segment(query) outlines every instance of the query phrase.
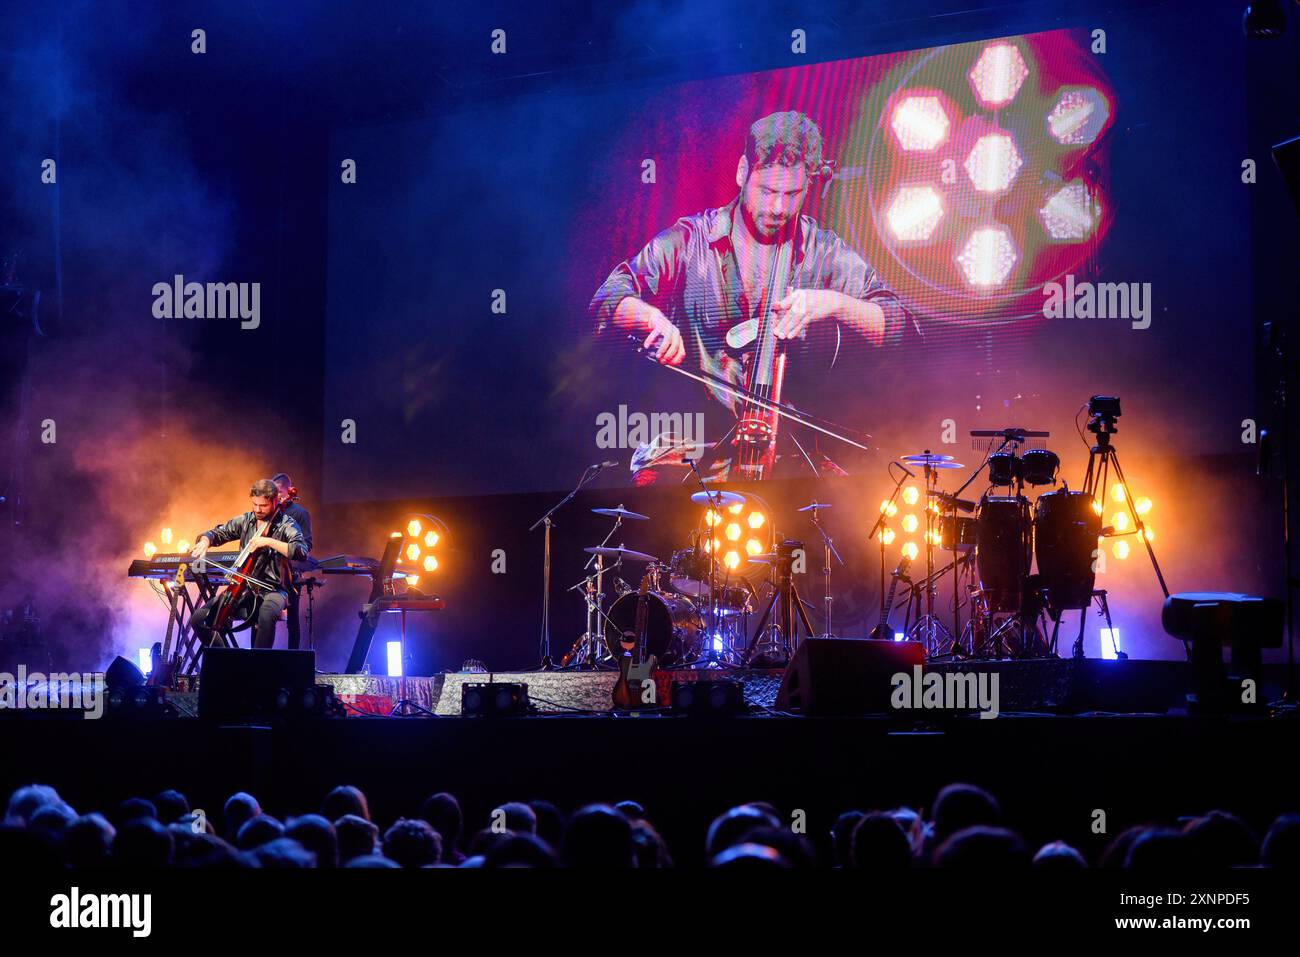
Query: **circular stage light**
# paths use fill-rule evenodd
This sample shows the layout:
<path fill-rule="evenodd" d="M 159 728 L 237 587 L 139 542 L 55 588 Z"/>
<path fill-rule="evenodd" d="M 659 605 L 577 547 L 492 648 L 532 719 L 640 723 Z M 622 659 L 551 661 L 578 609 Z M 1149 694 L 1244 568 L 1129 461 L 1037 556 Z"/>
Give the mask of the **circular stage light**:
<path fill-rule="evenodd" d="M 976 229 L 963 247 L 956 260 L 970 285 L 977 287 L 992 287 L 1004 283 L 1018 260 L 1018 253 L 1008 230 L 1003 225 Z"/>
<path fill-rule="evenodd" d="M 1008 133 L 991 133 L 979 138 L 968 155 L 964 165 L 970 179 L 976 190 L 985 193 L 996 193 L 1008 190 L 1024 162 L 1013 138 Z"/>
<path fill-rule="evenodd" d="M 1055 241 L 1078 241 L 1088 238 L 1094 231 L 1101 215 L 1100 203 L 1090 194 L 1086 185 L 1079 179 L 1056 191 L 1039 211 L 1039 217 L 1048 235 Z"/>
<path fill-rule="evenodd" d="M 900 148 L 905 151 L 925 151 L 934 150 L 946 139 L 950 124 L 948 116 L 938 96 L 930 95 L 909 95 L 902 99 L 894 110 L 890 125 Z"/>
<path fill-rule="evenodd" d="M 1005 41 L 990 44 L 984 48 L 968 75 L 972 89 L 982 105 L 987 108 L 999 108 L 1011 102 L 1030 73 L 1019 48 Z"/>
<path fill-rule="evenodd" d="M 1093 142 L 1105 126 L 1110 116 L 1109 103 L 1100 92 L 1090 87 L 1061 90 L 1055 104 L 1046 117 L 1047 128 L 1053 138 L 1062 145 L 1085 145 Z"/>

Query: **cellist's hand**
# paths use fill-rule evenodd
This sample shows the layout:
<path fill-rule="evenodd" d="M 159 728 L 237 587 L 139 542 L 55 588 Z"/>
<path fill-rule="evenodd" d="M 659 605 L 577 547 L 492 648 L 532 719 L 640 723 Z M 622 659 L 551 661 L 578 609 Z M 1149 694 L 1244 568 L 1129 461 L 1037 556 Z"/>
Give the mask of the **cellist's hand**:
<path fill-rule="evenodd" d="M 255 536 L 250 540 L 249 544 L 254 551 L 265 547 L 277 550 L 277 540 L 266 536 Z"/>
<path fill-rule="evenodd" d="M 774 321 L 773 334 L 777 339 L 795 339 L 803 336 L 810 322 L 836 315 L 841 310 L 843 294 L 830 290 L 816 290 L 800 289 L 789 292 L 786 297 L 774 303 L 772 307 Z"/>
<path fill-rule="evenodd" d="M 655 352 L 655 358 L 659 363 L 667 365 L 680 365 L 685 357 L 685 346 L 681 332 L 662 312 L 653 307 L 648 307 L 646 317 L 650 324 L 650 331 L 643 343 L 643 348 L 648 351 L 658 343 L 658 347 Z"/>

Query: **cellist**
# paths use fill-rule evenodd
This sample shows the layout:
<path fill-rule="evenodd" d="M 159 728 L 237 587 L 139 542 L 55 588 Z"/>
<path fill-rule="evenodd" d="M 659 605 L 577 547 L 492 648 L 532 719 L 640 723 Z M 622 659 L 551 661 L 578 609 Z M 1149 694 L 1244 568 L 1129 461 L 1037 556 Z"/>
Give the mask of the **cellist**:
<path fill-rule="evenodd" d="M 275 623 L 288 603 L 291 578 L 288 562 L 305 560 L 309 548 L 297 523 L 282 510 L 279 493 L 272 479 L 261 479 L 250 488 L 250 510 L 200 535 L 191 551 L 192 558 L 203 559 L 210 547 L 236 541 L 253 556 L 251 567 L 242 579 L 246 584 L 233 611 L 236 617 L 255 620 L 254 647 L 267 648 L 273 646 Z M 191 620 L 194 631 L 205 645 L 212 642 L 211 621 L 222 596 L 218 596 L 198 609 Z"/>

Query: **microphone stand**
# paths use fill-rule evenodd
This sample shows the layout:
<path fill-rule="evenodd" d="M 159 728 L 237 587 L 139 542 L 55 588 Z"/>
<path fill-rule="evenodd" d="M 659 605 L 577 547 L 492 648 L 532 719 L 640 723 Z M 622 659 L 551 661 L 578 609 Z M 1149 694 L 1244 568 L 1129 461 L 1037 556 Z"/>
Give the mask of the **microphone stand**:
<path fill-rule="evenodd" d="M 540 657 L 539 670 L 548 671 L 553 669 L 550 644 L 551 547 L 551 529 L 554 523 L 551 517 L 576 496 L 577 492 L 596 477 L 604 469 L 602 464 L 587 467 L 574 489 L 529 527 L 528 531 L 533 531 L 540 525 L 544 525 L 543 605 L 540 641 Z"/>
<path fill-rule="evenodd" d="M 707 656 L 709 660 L 716 661 L 715 634 L 718 618 L 718 585 L 715 566 L 717 549 L 713 547 L 713 526 L 706 521 L 706 530 L 709 559 L 709 579 L 710 599 L 709 608 L 710 618 L 706 625 L 706 638 Z M 695 456 L 685 459 L 694 473 L 701 489 L 708 498 L 710 510 L 722 515 L 720 490 L 711 490 L 700 473 Z"/>
<path fill-rule="evenodd" d="M 877 535 L 882 529 L 888 514 L 888 507 L 894 503 L 906 479 L 913 476 L 907 469 L 900 465 L 903 475 L 896 480 L 894 489 L 881 512 L 876 522 L 869 532 L 868 537 L 869 541 Z M 882 535 L 880 539 L 880 600 L 882 612 L 884 611 L 886 594 L 885 581 L 885 543 Z M 892 467 L 899 464 L 892 461 L 887 465 L 887 471 L 892 476 Z"/>

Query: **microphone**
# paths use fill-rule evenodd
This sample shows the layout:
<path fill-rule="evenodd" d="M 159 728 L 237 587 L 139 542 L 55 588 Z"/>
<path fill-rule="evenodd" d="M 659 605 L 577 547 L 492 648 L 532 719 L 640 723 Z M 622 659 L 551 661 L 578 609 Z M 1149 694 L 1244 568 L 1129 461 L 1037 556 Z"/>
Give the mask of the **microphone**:
<path fill-rule="evenodd" d="M 619 463 L 616 461 L 603 461 L 605 462 L 595 463 L 590 467 L 599 470 L 604 470 L 604 469 L 617 467 Z"/>

